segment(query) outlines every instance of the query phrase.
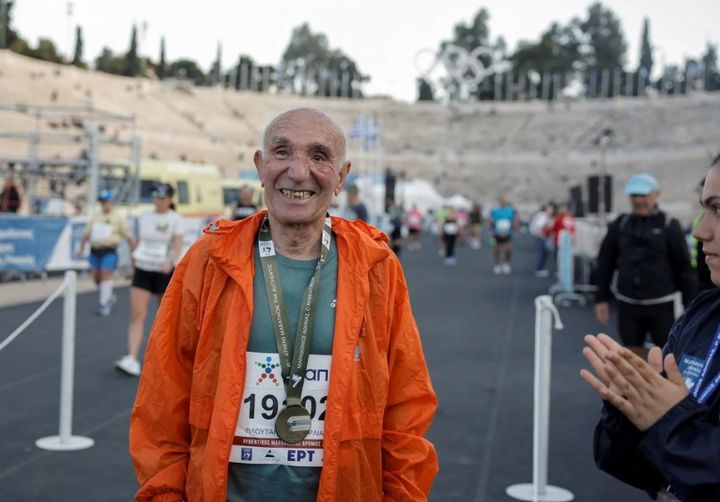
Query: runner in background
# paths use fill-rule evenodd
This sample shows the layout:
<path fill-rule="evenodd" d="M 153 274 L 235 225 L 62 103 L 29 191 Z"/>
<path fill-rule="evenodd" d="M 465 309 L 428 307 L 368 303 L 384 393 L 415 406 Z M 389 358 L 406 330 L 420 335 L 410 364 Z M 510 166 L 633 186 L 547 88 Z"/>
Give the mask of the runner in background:
<path fill-rule="evenodd" d="M 492 210 L 490 214 L 489 225 L 493 242 L 493 257 L 494 261 L 493 274 L 511 274 L 512 240 L 514 232 L 519 226 L 519 217 L 516 210 L 505 196 L 499 197 L 499 205 Z"/>
<path fill-rule="evenodd" d="M 177 260 L 182 252 L 184 224 L 182 217 L 175 212 L 172 200 L 174 190 L 170 184 L 158 184 L 152 192 L 155 209 L 143 214 L 138 220 L 138 230 L 137 245 L 133 253 L 134 273 L 130 290 L 131 317 L 128 329 L 128 354 L 115 363 L 116 369 L 132 376 L 139 376 L 141 369 L 138 357 L 144 333 L 144 325 L 151 296 L 154 295 L 161 299 L 167 287 Z"/>
<path fill-rule="evenodd" d="M 459 233 L 460 233 L 460 226 L 458 223 L 455 209 L 447 205 L 441 229 L 442 235 L 442 240 L 444 244 L 444 261 L 445 265 L 456 265 L 457 261 L 455 257 L 455 249 Z"/>
<path fill-rule="evenodd" d="M 409 237 L 410 241 L 409 246 L 409 251 L 415 251 L 421 249 L 421 242 L 420 237 L 423 226 L 423 214 L 418 208 L 416 204 L 413 204 L 410 210 L 405 213 L 405 223 L 408 229 Z"/>
<path fill-rule="evenodd" d="M 475 201 L 469 213 L 469 219 L 471 239 L 470 244 L 473 249 L 480 249 L 482 244 L 482 225 L 483 223 L 482 206 Z"/>
<path fill-rule="evenodd" d="M 109 316 L 113 305 L 115 301 L 113 276 L 118 264 L 118 258 L 117 249 L 124 238 L 127 242 L 132 253 L 135 246 L 125 218 L 116 212 L 113 207 L 113 193 L 109 190 L 104 190 L 99 193 L 100 210 L 93 213 L 83 234 L 77 254 L 78 258 L 83 257 L 86 244 L 90 241 L 90 254 L 88 260 L 90 264 L 93 279 L 99 290 L 99 301 L 97 311 L 98 315 L 105 317 Z"/>

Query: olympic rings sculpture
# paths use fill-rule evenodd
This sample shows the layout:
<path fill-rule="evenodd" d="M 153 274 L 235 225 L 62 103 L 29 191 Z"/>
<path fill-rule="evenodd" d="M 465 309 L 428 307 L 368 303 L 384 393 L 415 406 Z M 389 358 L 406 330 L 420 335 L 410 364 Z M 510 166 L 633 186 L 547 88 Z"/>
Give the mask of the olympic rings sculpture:
<path fill-rule="evenodd" d="M 439 53 L 429 49 L 422 49 L 415 56 L 415 66 L 421 77 L 430 83 L 435 84 L 435 80 L 443 81 L 442 76 L 438 79 L 431 76 L 439 69 L 445 70 L 445 78 L 460 85 L 464 89 L 472 93 L 479 87 L 483 80 L 493 74 L 507 71 L 511 66 L 509 62 L 499 58 L 496 50 L 490 47 L 479 46 L 470 51 L 457 45 L 447 44 Z M 491 63 L 487 65 L 482 61 L 489 59 Z"/>

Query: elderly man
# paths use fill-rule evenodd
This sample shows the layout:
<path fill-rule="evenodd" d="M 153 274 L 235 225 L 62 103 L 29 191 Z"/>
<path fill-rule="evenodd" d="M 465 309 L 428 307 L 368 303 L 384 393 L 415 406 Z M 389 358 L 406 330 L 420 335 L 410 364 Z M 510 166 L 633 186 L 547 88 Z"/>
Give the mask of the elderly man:
<path fill-rule="evenodd" d="M 342 189 L 351 165 L 345 158 L 345 139 L 339 127 L 320 111 L 299 108 L 277 116 L 265 130 L 262 149 L 255 152 L 254 161 L 265 189 L 267 210 L 238 222 L 220 222 L 207 228 L 206 234 L 191 248 L 177 268 L 158 313 L 145 358 L 145 366 L 131 419 L 130 448 L 140 485 L 137 500 L 188 501 L 320 500 L 335 501 L 425 500 L 439 466 L 433 445 L 424 439 L 438 402 L 432 389 L 402 270 L 383 233 L 369 225 L 326 216 L 331 201 Z"/>
<path fill-rule="evenodd" d="M 598 290 L 596 298 L 595 313 L 600 324 L 607 324 L 609 315 L 610 287 L 614 273 L 617 269 L 617 288 L 619 336 L 624 345 L 639 355 L 643 355 L 645 338 L 649 334 L 655 345 L 662 347 L 675 320 L 674 297 L 676 291 L 682 292 L 683 302 L 686 306 L 695 294 L 696 284 L 683 231 L 679 222 L 658 209 L 660 183 L 651 174 L 641 173 L 632 176 L 626 184 L 625 192 L 630 198 L 633 213 L 620 215 L 610 226 L 599 251 L 597 271 Z"/>

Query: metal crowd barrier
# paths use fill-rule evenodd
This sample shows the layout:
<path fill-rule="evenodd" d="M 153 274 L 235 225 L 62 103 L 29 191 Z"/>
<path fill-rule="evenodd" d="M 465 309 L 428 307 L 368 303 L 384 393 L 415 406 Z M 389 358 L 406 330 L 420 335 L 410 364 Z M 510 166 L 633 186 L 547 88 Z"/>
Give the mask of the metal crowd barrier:
<path fill-rule="evenodd" d="M 74 384 L 74 360 L 75 346 L 77 273 L 73 271 L 67 271 L 62 285 L 30 316 L 10 335 L 0 344 L 0 352 L 24 331 L 33 321 L 38 318 L 58 296 L 63 295 L 62 357 L 61 374 L 59 425 L 59 435 L 41 438 L 36 441 L 36 446 L 42 449 L 56 451 L 69 451 L 89 448 L 94 445 L 94 440 L 87 437 L 72 435 L 72 424 Z"/>
<path fill-rule="evenodd" d="M 516 500 L 538 502 L 568 502 L 574 500 L 574 495 L 568 490 L 547 484 L 549 445 L 550 384 L 551 377 L 552 329 L 563 329 L 562 321 L 550 295 L 542 295 L 535 298 L 536 319 L 535 329 L 534 407 L 533 422 L 533 483 L 514 484 L 506 488 L 506 494 Z"/>

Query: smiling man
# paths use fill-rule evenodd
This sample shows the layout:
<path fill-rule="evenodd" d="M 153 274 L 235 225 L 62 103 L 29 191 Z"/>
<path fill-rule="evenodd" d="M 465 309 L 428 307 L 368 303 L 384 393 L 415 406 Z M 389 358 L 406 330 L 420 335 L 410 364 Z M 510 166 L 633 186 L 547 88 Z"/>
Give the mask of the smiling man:
<path fill-rule="evenodd" d="M 659 181 L 650 174 L 641 173 L 631 176 L 625 187 L 625 192 L 630 198 L 632 213 L 620 215 L 609 227 L 607 234 L 601 245 L 598 257 L 597 274 L 598 290 L 596 296 L 595 314 L 600 324 L 607 324 L 609 316 L 609 303 L 614 272 L 617 271 L 617 290 L 613 293 L 617 300 L 619 335 L 624 345 L 639 355 L 643 355 L 645 338 L 649 335 L 654 344 L 661 347 L 665 344 L 670 329 L 675 320 L 674 297 L 676 291 L 681 291 L 685 307 L 695 294 L 696 284 L 682 227 L 678 221 L 671 218 L 658 208 L 660 189 Z"/>
<path fill-rule="evenodd" d="M 237 222 L 220 222 L 209 226 L 178 267 L 158 313 L 145 357 L 145 366 L 131 420 L 130 448 L 139 482 L 138 500 L 175 501 L 264 501 L 270 499 L 301 501 L 337 501 L 426 500 L 439 466 L 434 448 L 424 437 L 437 407 L 402 271 L 382 232 L 366 224 L 326 216 L 332 200 L 342 189 L 351 165 L 345 158 L 345 139 L 341 129 L 322 112 L 299 108 L 276 117 L 265 130 L 262 149 L 253 156 L 264 190 L 268 210 Z"/>

